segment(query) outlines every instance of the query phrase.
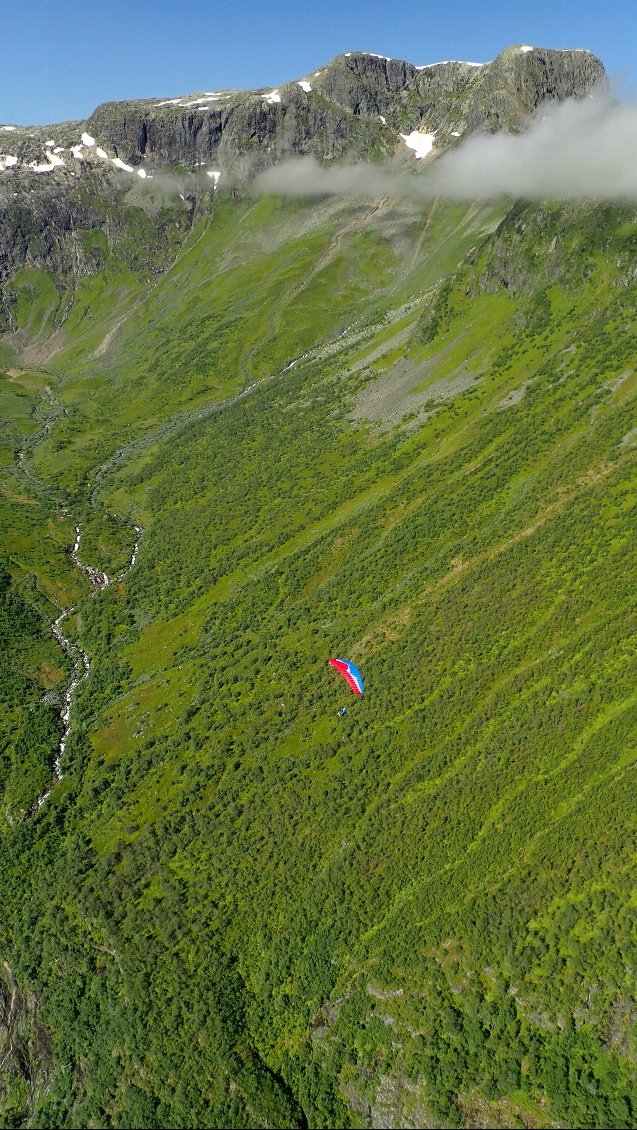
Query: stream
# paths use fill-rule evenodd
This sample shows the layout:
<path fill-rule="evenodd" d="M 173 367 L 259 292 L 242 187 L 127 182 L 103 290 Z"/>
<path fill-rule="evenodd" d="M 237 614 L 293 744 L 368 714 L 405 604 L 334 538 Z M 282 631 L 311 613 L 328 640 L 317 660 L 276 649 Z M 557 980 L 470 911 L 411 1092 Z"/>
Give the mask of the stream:
<path fill-rule="evenodd" d="M 49 797 L 53 788 L 63 778 L 62 759 L 71 729 L 71 709 L 74 695 L 79 685 L 88 677 L 90 670 L 90 658 L 84 649 L 65 635 L 62 626 L 64 622 L 78 608 L 77 604 L 62 611 L 52 624 L 52 631 L 59 644 L 75 660 L 70 682 L 65 693 L 61 715 L 63 731 L 54 762 L 51 783 L 37 800 L 37 808 L 41 807 Z M 131 571 L 135 564 L 143 531 L 140 526 L 134 524 L 135 536 L 134 547 L 127 565 L 122 572 L 113 578 L 109 578 L 106 573 L 83 563 L 79 555 L 81 539 L 81 530 L 79 524 L 76 528 L 76 539 L 71 555 L 77 567 L 89 577 L 95 592 L 99 592 L 120 581 Z"/>

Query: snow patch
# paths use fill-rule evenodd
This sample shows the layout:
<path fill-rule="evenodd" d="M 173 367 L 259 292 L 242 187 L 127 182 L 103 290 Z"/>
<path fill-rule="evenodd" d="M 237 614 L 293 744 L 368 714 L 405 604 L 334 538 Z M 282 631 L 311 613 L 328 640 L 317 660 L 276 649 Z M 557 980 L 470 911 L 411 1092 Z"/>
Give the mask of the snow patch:
<path fill-rule="evenodd" d="M 36 161 L 30 163 L 29 166 L 34 172 L 41 173 L 51 171 L 57 167 L 65 165 L 64 164 L 63 160 L 53 152 L 47 149 L 45 155 L 47 159 L 47 163 L 39 163 Z"/>
<path fill-rule="evenodd" d="M 273 89 L 269 94 L 262 96 L 266 102 L 272 104 L 281 102 L 281 97 L 279 93 L 278 89 Z"/>
<path fill-rule="evenodd" d="M 385 117 L 383 115 L 379 115 L 379 118 L 381 122 L 385 125 L 387 124 Z"/>
<path fill-rule="evenodd" d="M 95 140 L 92 136 L 85 132 L 81 136 L 81 140 L 82 144 L 86 146 L 91 147 L 95 145 Z"/>
<path fill-rule="evenodd" d="M 78 144 L 70 147 L 70 151 L 76 160 L 83 160 L 84 156 L 82 150 L 82 144 Z"/>
<path fill-rule="evenodd" d="M 229 96 L 227 92 L 205 92 L 185 102 L 184 96 L 167 99 L 155 104 L 157 107 L 170 106 L 182 106 L 185 108 L 190 108 L 195 107 L 200 109 L 209 108 L 207 104 Z"/>
<path fill-rule="evenodd" d="M 213 180 L 215 189 L 217 188 L 221 174 L 221 171 L 212 170 L 208 170 L 206 175 Z"/>
<path fill-rule="evenodd" d="M 451 136 L 456 137 L 460 137 L 460 133 L 457 131 L 452 131 L 451 134 Z"/>
<path fill-rule="evenodd" d="M 307 80 L 301 80 L 296 83 L 307 93 L 308 93 L 312 90 L 312 86 Z"/>
<path fill-rule="evenodd" d="M 118 157 L 111 160 L 114 166 L 128 172 L 132 172 L 134 171 L 133 167 L 127 164 Z"/>
<path fill-rule="evenodd" d="M 7 171 L 5 170 L 16 165 L 19 163 L 19 159 L 15 156 L 11 155 L 4 155 L 0 154 L 0 172 Z"/>
<path fill-rule="evenodd" d="M 14 125 L 10 125 L 6 124 L 0 126 L 0 129 L 3 129 L 9 131 L 16 131 L 17 129 L 18 128 Z"/>
<path fill-rule="evenodd" d="M 140 178 L 144 179 L 147 177 L 147 173 L 145 169 L 141 168 L 137 168 L 137 174 Z"/>
<path fill-rule="evenodd" d="M 519 51 L 523 53 L 532 52 L 533 50 L 533 46 L 523 45 L 519 47 Z"/>
<path fill-rule="evenodd" d="M 104 160 L 109 160 L 108 155 L 104 149 L 97 147 L 96 150 L 96 155 L 100 158 Z"/>
<path fill-rule="evenodd" d="M 408 135 L 400 134 L 408 148 L 414 150 L 416 159 L 421 159 L 427 156 L 432 150 L 436 134 L 435 133 L 424 133 L 414 130 Z"/>
<path fill-rule="evenodd" d="M 445 60 L 434 63 L 418 66 L 415 69 L 420 71 L 440 66 L 449 65 L 450 63 L 454 63 L 465 66 L 476 67 L 482 67 L 487 64 L 458 60 Z"/>

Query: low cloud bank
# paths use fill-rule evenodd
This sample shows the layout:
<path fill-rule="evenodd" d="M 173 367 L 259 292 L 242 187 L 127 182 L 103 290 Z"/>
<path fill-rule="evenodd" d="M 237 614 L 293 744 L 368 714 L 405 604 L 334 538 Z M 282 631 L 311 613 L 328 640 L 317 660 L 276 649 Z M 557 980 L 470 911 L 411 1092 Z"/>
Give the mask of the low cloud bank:
<path fill-rule="evenodd" d="M 300 196 L 353 195 L 371 199 L 385 194 L 426 200 L 438 196 L 459 200 L 493 199 L 502 196 L 535 200 L 577 200 L 624 203 L 637 202 L 637 105 L 617 102 L 602 88 L 583 99 L 543 105 L 534 115 L 526 132 L 516 135 L 501 133 L 473 135 L 445 154 L 412 174 L 394 165 L 340 165 L 326 169 L 311 158 L 288 161 L 256 176 L 253 189 L 257 192 Z"/>

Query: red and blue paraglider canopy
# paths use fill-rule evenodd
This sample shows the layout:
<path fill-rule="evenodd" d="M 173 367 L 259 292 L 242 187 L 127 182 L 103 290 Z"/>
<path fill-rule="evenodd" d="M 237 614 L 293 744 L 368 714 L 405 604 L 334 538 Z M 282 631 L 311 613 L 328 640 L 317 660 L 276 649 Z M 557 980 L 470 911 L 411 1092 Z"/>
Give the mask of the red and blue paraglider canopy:
<path fill-rule="evenodd" d="M 362 695 L 364 690 L 363 680 L 360 672 L 354 664 L 347 660 L 339 658 L 330 658 L 328 663 L 341 674 L 355 694 Z"/>

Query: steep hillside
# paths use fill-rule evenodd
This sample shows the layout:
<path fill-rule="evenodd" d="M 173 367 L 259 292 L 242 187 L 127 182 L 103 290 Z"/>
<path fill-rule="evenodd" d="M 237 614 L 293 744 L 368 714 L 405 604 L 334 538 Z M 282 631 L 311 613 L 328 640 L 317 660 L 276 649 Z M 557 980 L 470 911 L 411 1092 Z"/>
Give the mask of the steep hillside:
<path fill-rule="evenodd" d="M 7 337 L 0 506 L 9 531 L 0 583 L 0 622 L 5 654 L 0 892 L 2 1103 L 4 1126 L 631 1127 L 637 1110 L 634 867 L 636 420 L 636 213 L 602 206 L 361 202 L 341 197 L 305 204 L 220 187 L 185 201 L 171 188 L 150 208 L 106 196 L 103 257 L 74 275 L 39 261 L 13 280 L 15 332 Z M 364 671 L 366 694 L 356 700 L 326 662 L 333 654 L 350 657 Z M 59 715 L 75 654 L 73 640 L 91 660 L 73 696 L 69 730 Z M 45 628 L 65 608 L 66 653 Z M 106 572 L 112 584 L 93 584 L 78 561 Z M 359 55 L 330 65 L 352 77 Z"/>
<path fill-rule="evenodd" d="M 15 330 L 13 277 L 21 269 L 37 268 L 49 272 L 60 296 L 66 292 L 70 279 L 96 275 L 115 256 L 120 267 L 148 272 L 164 265 L 164 254 L 174 248 L 173 233 L 192 221 L 197 199 L 218 187 L 244 186 L 257 171 L 287 158 L 310 155 L 321 161 L 398 158 L 412 163 L 424 136 L 438 154 L 475 130 L 522 130 L 526 116 L 544 102 L 580 98 L 606 80 L 602 63 L 587 51 L 559 51 L 513 46 L 487 64 L 451 62 L 422 66 L 359 52 L 344 53 L 303 80 L 288 81 L 273 90 L 220 91 L 100 105 L 86 122 L 68 122 L 42 127 L 0 125 L 0 202 L 5 220 L 0 231 L 0 330 Z M 173 215 L 163 215 L 166 200 L 172 200 Z M 60 297 L 59 321 L 68 305 Z"/>

